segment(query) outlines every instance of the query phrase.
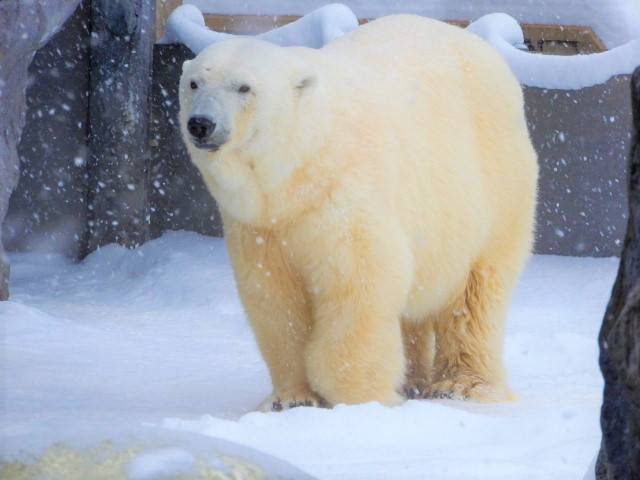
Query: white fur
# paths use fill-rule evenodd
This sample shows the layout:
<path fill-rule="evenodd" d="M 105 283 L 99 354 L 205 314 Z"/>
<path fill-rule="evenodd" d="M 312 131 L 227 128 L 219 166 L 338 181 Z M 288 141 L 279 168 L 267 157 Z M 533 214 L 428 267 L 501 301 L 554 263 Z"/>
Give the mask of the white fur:
<path fill-rule="evenodd" d="M 485 401 L 510 398 L 502 363 L 503 326 L 509 298 L 531 247 L 536 194 L 537 164 L 527 131 L 520 87 L 499 55 L 473 34 L 443 23 L 414 16 L 392 16 L 365 25 L 320 50 L 280 47 L 249 39 L 233 39 L 210 47 L 185 65 L 181 82 L 181 123 L 189 151 L 220 208 L 240 295 L 271 373 L 275 393 L 266 401 L 283 403 L 398 402 L 401 388 L 431 396 L 461 396 Z M 229 139 L 216 153 L 197 149 L 184 128 L 192 109 L 202 107 L 188 87 L 193 78 L 207 86 L 217 105 L 228 105 Z M 248 84 L 252 91 L 241 98 L 231 85 Z"/>

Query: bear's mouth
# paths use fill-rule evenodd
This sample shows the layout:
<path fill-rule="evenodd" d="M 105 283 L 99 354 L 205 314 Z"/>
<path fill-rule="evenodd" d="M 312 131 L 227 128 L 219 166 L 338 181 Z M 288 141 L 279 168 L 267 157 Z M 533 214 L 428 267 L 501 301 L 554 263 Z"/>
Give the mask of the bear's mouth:
<path fill-rule="evenodd" d="M 198 149 L 210 151 L 214 152 L 219 150 L 221 146 L 221 144 L 213 143 L 209 143 L 197 141 L 194 140 L 193 143 Z"/>

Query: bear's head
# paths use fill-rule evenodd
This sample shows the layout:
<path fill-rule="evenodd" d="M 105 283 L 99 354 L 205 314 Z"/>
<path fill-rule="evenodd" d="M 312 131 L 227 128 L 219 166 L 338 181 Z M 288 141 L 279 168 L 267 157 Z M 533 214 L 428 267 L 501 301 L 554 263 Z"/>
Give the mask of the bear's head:
<path fill-rule="evenodd" d="M 264 191 L 277 188 L 278 184 L 286 180 L 304 159 L 304 150 L 311 148 L 311 139 L 318 136 L 319 125 L 314 125 L 313 114 L 320 102 L 318 96 L 319 82 L 315 63 L 308 61 L 306 49 L 281 47 L 255 39 L 238 37 L 212 45 L 204 50 L 195 59 L 184 62 L 180 85 L 180 121 L 182 134 L 193 161 L 201 171 L 214 196 L 222 196 L 221 190 L 238 190 L 252 184 Z"/>

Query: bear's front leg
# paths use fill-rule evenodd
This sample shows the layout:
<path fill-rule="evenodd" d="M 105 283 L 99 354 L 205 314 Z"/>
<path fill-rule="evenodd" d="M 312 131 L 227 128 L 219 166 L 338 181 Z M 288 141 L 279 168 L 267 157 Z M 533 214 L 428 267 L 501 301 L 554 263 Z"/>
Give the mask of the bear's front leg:
<path fill-rule="evenodd" d="M 402 262 L 402 249 L 396 247 L 394 255 L 392 242 L 376 243 L 370 241 L 371 236 L 359 234 L 346 235 L 344 241 L 332 247 L 312 269 L 308 283 L 312 299 L 314 326 L 305 356 L 310 386 L 331 404 L 353 404 L 375 401 L 388 405 L 400 402 L 399 392 L 403 384 L 405 364 L 399 315 L 407 292 L 406 262 Z"/>
<path fill-rule="evenodd" d="M 228 250 L 231 257 L 239 293 L 262 355 L 269 369 L 274 391 L 259 405 L 258 409 L 276 411 L 301 406 L 325 406 L 324 400 L 310 389 L 306 374 L 304 362 L 304 351 L 311 329 L 311 313 L 300 278 L 293 272 L 281 247 L 281 243 L 269 233 L 259 233 L 235 225 L 226 227 L 226 235 Z"/>
<path fill-rule="evenodd" d="M 310 315 L 308 307 L 300 291 L 295 288 L 295 282 L 270 262 L 266 261 L 257 268 L 262 272 L 248 275 L 244 282 L 238 282 L 245 309 L 262 355 L 268 367 L 274 391 L 260 404 L 259 409 L 266 411 L 271 410 L 276 411 L 301 406 L 324 406 L 325 402 L 310 388 L 305 371 L 304 358 L 304 349 L 310 333 Z"/>

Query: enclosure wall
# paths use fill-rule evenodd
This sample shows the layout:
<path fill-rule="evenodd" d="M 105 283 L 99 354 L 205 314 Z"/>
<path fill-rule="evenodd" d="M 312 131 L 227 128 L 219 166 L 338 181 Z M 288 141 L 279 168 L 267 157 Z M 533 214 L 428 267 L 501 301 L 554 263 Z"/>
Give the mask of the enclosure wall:
<path fill-rule="evenodd" d="M 629 75 L 611 78 L 606 84 L 580 90 L 553 90 L 524 87 L 527 117 L 533 142 L 538 154 L 541 169 L 536 239 L 536 253 L 588 256 L 609 256 L 619 254 L 626 223 L 626 161 L 630 145 Z M 37 56 L 32 66 L 32 83 L 28 91 L 29 112 L 20 148 L 22 167 L 20 183 L 11 200 L 9 215 L 3 227 L 3 235 L 9 250 L 39 249 L 75 255 L 84 248 L 82 234 L 86 227 L 87 170 L 86 133 L 88 73 L 87 33 L 83 18 L 87 11 L 85 6 Z M 151 90 L 151 120 L 148 139 L 151 155 L 146 178 L 138 180 L 146 185 L 150 237 L 156 237 L 166 230 L 192 230 L 208 235 L 222 235 L 220 216 L 197 171 L 191 164 L 179 133 L 177 116 L 178 106 L 177 88 L 182 62 L 193 55 L 186 47 L 175 45 L 154 45 Z"/>

